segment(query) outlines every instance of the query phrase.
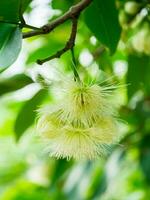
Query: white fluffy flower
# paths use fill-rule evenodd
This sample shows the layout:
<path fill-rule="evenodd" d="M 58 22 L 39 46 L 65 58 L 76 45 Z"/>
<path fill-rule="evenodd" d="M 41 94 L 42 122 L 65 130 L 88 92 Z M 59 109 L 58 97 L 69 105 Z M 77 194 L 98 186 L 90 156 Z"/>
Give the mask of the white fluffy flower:
<path fill-rule="evenodd" d="M 103 87 L 96 84 L 91 85 L 87 85 L 80 82 L 71 81 L 62 88 L 62 97 L 60 101 L 55 104 L 57 105 L 47 107 L 41 110 L 41 116 L 38 121 L 37 128 L 38 131 L 47 144 L 47 149 L 50 154 L 50 156 L 54 156 L 58 158 L 64 158 L 71 159 L 69 158 L 80 159 L 85 158 L 89 159 L 93 159 L 102 155 L 107 151 L 105 151 L 110 144 L 116 143 L 118 139 L 117 122 L 116 118 L 114 116 L 114 112 L 113 105 L 110 99 L 110 91 L 111 87 Z"/>

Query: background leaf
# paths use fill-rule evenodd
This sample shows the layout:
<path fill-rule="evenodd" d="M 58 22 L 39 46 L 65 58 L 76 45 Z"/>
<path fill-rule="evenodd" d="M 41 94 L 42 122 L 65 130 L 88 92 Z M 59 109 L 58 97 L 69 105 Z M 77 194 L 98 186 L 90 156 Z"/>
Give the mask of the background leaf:
<path fill-rule="evenodd" d="M 92 4 L 86 9 L 85 14 L 85 22 L 91 31 L 96 37 L 99 41 L 105 45 L 110 49 L 111 53 L 114 53 L 116 49 L 118 42 L 120 38 L 121 29 L 118 20 L 118 13 L 115 6 L 115 1 L 113 0 L 104 0 L 106 1 L 100 0 L 93 0 Z"/>
<path fill-rule="evenodd" d="M 15 124 L 14 128 L 16 135 L 17 141 L 27 129 L 28 128 L 31 126 L 35 119 L 36 115 L 36 111 L 38 108 L 40 104 L 47 94 L 47 91 L 43 89 L 36 93 L 31 99 L 25 103 L 18 114 Z"/>
<path fill-rule="evenodd" d="M 22 0 L 21 3 L 21 12 L 23 13 L 27 7 L 32 1 L 33 0 Z"/>
<path fill-rule="evenodd" d="M 128 56 L 128 67 L 127 80 L 127 84 L 129 84 L 128 89 L 128 97 L 129 99 L 141 88 L 145 85 L 145 92 L 148 93 L 150 92 L 150 81 L 149 77 L 150 71 L 150 60 L 149 56 L 144 55 L 146 56 L 134 55 L 132 54 Z"/>
<path fill-rule="evenodd" d="M 7 79 L 0 79 L 0 96 L 6 93 L 8 93 L 19 89 L 29 84 L 33 83 L 32 79 L 26 75 L 24 74 L 18 74 L 14 76 Z"/>
<path fill-rule="evenodd" d="M 5 27 L 5 34 L 2 34 L 4 40 L 1 40 L 0 38 L 0 47 L 1 45 L 0 52 L 0 66 L 1 68 L 5 68 L 9 66 L 13 63 L 14 63 L 17 58 L 19 53 L 21 49 L 22 37 L 21 29 L 17 26 L 14 26 L 13 29 L 11 24 L 8 28 L 8 26 Z M 0 25 L 5 26 L 5 25 L 0 24 Z"/>
<path fill-rule="evenodd" d="M 52 4 L 51 2 L 53 9 L 59 9 L 63 11 L 63 12 L 69 9 L 71 5 L 72 6 L 74 4 L 75 4 L 79 1 L 77 0 L 62 0 L 60 1 L 52 0 Z"/>
<path fill-rule="evenodd" d="M 0 3 L 0 21 L 16 22 L 20 21 L 19 20 L 19 12 L 20 4 L 20 0 L 1 0 Z"/>

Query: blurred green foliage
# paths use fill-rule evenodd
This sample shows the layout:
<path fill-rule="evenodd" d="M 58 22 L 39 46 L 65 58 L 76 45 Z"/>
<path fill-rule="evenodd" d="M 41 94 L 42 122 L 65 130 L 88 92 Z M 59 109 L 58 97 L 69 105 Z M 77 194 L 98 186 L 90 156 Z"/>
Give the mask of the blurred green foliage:
<path fill-rule="evenodd" d="M 75 48 L 75 54 L 79 68 L 78 69 L 81 74 L 85 72 L 93 77 L 96 77 L 95 69 L 99 68 L 104 76 L 111 77 L 115 81 L 125 85 L 120 88 L 116 98 L 118 98 L 121 105 L 119 109 L 121 142 L 112 148 L 108 156 L 95 161 L 78 161 L 80 162 L 53 159 L 43 152 L 43 145 L 37 138 L 35 127 L 36 117 L 36 110 L 46 102 L 51 102 L 55 97 L 51 90 L 47 85 L 52 80 L 58 78 L 53 76 L 53 66 L 58 68 L 67 76 L 71 73 L 71 56 L 70 52 L 65 53 L 60 59 L 56 59 L 41 67 L 35 64 L 36 60 L 51 55 L 64 46 L 69 37 L 71 27 L 69 22 L 63 24 L 48 35 L 38 36 L 25 40 L 21 55 L 13 65 L 0 74 L 0 182 L 0 200 L 71 200 L 146 200 L 150 199 L 150 53 L 149 49 L 150 45 L 150 34 L 145 34 L 145 30 L 150 32 L 150 4 L 148 0 L 139 0 L 133 1 L 123 0 L 111 1 L 116 5 L 114 10 L 110 8 L 108 0 L 102 4 L 105 18 L 101 18 L 102 13 L 98 9 L 94 13 L 90 10 L 86 10 L 80 17 Z M 23 1 L 22 8 L 23 12 L 28 4 L 27 12 L 25 14 L 28 21 L 37 8 L 43 5 L 49 9 L 52 14 L 47 16 L 47 22 L 67 11 L 71 6 L 80 1 L 74 0 L 67 0 L 38 1 L 28 1 Z M 11 1 L 14 6 L 15 12 L 9 12 L 11 6 L 10 1 L 8 7 L 4 0 L 0 2 L 0 22 L 3 16 L 7 19 L 16 22 L 19 20 L 16 11 L 19 1 Z M 13 26 L 0 23 L 0 57 L 3 44 L 9 29 Z M 109 49 L 116 52 L 112 55 L 110 55 Z M 99 6 L 101 1 L 93 1 Z M 6 63 L 10 60 L 7 56 L 5 59 Z M 118 18 L 120 24 L 113 20 Z M 12 50 L 18 43 L 14 43 Z M 4 16 L 6 10 L 8 13 Z M 17 143 L 16 138 L 20 140 Z M 5 30 L 1 28 L 5 26 Z M 136 34 L 140 32 L 143 34 Z"/>

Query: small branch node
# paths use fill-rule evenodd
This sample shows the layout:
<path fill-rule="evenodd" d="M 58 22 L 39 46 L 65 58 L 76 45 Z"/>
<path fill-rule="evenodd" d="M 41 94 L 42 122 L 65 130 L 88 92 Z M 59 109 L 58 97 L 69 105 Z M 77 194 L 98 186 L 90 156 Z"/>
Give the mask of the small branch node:
<path fill-rule="evenodd" d="M 63 54 L 69 50 L 73 49 L 74 45 L 75 45 L 75 41 L 77 30 L 77 25 L 78 21 L 77 18 L 73 18 L 72 21 L 72 27 L 70 35 L 69 40 L 66 42 L 65 47 L 58 51 L 53 55 L 49 56 L 49 57 L 42 60 L 37 60 L 37 64 L 42 65 L 42 64 L 55 58 L 60 58 Z"/>
<path fill-rule="evenodd" d="M 39 35 L 46 34 L 50 33 L 50 32 L 61 24 L 62 24 L 68 20 L 76 18 L 78 18 L 78 17 L 83 10 L 93 1 L 91 0 L 81 0 L 80 2 L 73 6 L 64 14 L 56 19 L 45 25 L 41 28 L 39 29 L 41 30 L 35 30 L 24 33 L 23 34 L 23 38 L 27 38 Z"/>
<path fill-rule="evenodd" d="M 50 29 L 48 25 L 44 25 L 42 28 L 43 34 L 46 34 L 50 32 Z"/>

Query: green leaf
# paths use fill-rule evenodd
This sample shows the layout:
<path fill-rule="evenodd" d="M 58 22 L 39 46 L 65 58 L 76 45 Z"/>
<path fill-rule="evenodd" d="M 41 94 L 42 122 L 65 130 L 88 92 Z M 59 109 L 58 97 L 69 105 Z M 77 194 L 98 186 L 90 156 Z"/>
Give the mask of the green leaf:
<path fill-rule="evenodd" d="M 139 159 L 140 163 L 140 166 L 143 172 L 145 180 L 146 180 L 149 185 L 150 185 L 150 175 L 149 171 L 150 167 L 150 138 L 149 134 L 147 135 L 143 135 L 142 140 L 140 142 L 140 161 Z"/>
<path fill-rule="evenodd" d="M 27 7 L 31 2 L 33 0 L 22 0 L 21 3 L 21 13 L 23 13 Z"/>
<path fill-rule="evenodd" d="M 68 10 L 72 5 L 77 3 L 79 1 L 77 0 L 62 0 L 60 1 L 52 0 L 51 5 L 52 3 L 52 8 L 54 9 L 58 9 L 63 11 L 64 12 Z"/>
<path fill-rule="evenodd" d="M 16 75 L 8 79 L 1 79 L 0 82 L 0 95 L 2 95 L 6 93 L 12 92 L 16 90 L 20 89 L 29 84 L 33 83 L 32 79 L 29 77 L 23 74 L 20 74 Z"/>
<path fill-rule="evenodd" d="M 0 0 L 0 22 L 5 22 L 16 23 L 20 21 L 20 17 L 27 7 L 32 0 Z"/>
<path fill-rule="evenodd" d="M 115 6 L 115 0 L 104 0 L 106 1 L 100 0 L 93 0 L 93 1 L 90 6 L 86 9 L 85 14 L 85 22 L 91 31 L 100 42 L 105 45 L 110 49 L 111 53 L 114 53 L 117 47 L 118 42 L 120 38 L 121 29 L 118 20 L 118 13 Z"/>
<path fill-rule="evenodd" d="M 43 89 L 37 93 L 28 101 L 24 104 L 19 113 L 16 120 L 14 128 L 16 136 L 17 141 L 22 135 L 33 123 L 35 119 L 36 115 L 36 111 L 39 107 L 39 106 L 46 96 L 47 95 L 47 91 Z"/>
<path fill-rule="evenodd" d="M 4 184 L 9 183 L 12 181 L 13 181 L 24 173 L 27 168 L 27 165 L 24 160 L 24 163 L 23 161 L 21 162 L 15 162 L 11 165 L 12 164 L 7 165 L 7 167 L 5 166 L 2 168 L 1 166 L 0 175 L 0 184 Z"/>
<path fill-rule="evenodd" d="M 0 38 L 0 68 L 4 69 L 5 68 L 6 68 L 15 62 L 21 49 L 22 37 L 21 29 L 17 26 L 8 25 L 4 24 L 0 24 L 0 29 L 3 31 L 0 34 L 1 37 L 2 35 L 2 38 Z"/>
<path fill-rule="evenodd" d="M 0 21 L 16 22 L 20 21 L 19 20 L 19 14 L 20 4 L 20 0 L 0 0 Z"/>
<path fill-rule="evenodd" d="M 5 40 L 7 40 L 7 38 L 8 38 L 11 31 L 13 31 L 14 27 L 14 25 L 12 25 L 5 23 L 0 23 L 0 49 L 1 49 Z"/>
<path fill-rule="evenodd" d="M 129 55 L 128 60 L 128 67 L 127 80 L 127 84 L 129 84 L 128 89 L 128 96 L 129 100 L 141 87 L 142 89 L 142 85 L 146 85 L 145 86 L 144 88 L 146 93 L 150 93 L 150 81 L 149 77 L 150 71 L 150 60 L 149 56 L 147 56 Z"/>
<path fill-rule="evenodd" d="M 66 159 L 63 159 L 55 161 L 55 165 L 53 173 L 51 176 L 51 180 L 53 185 L 62 178 L 64 174 L 68 171 L 69 171 L 73 164 L 73 163 L 72 161 L 68 162 Z"/>

